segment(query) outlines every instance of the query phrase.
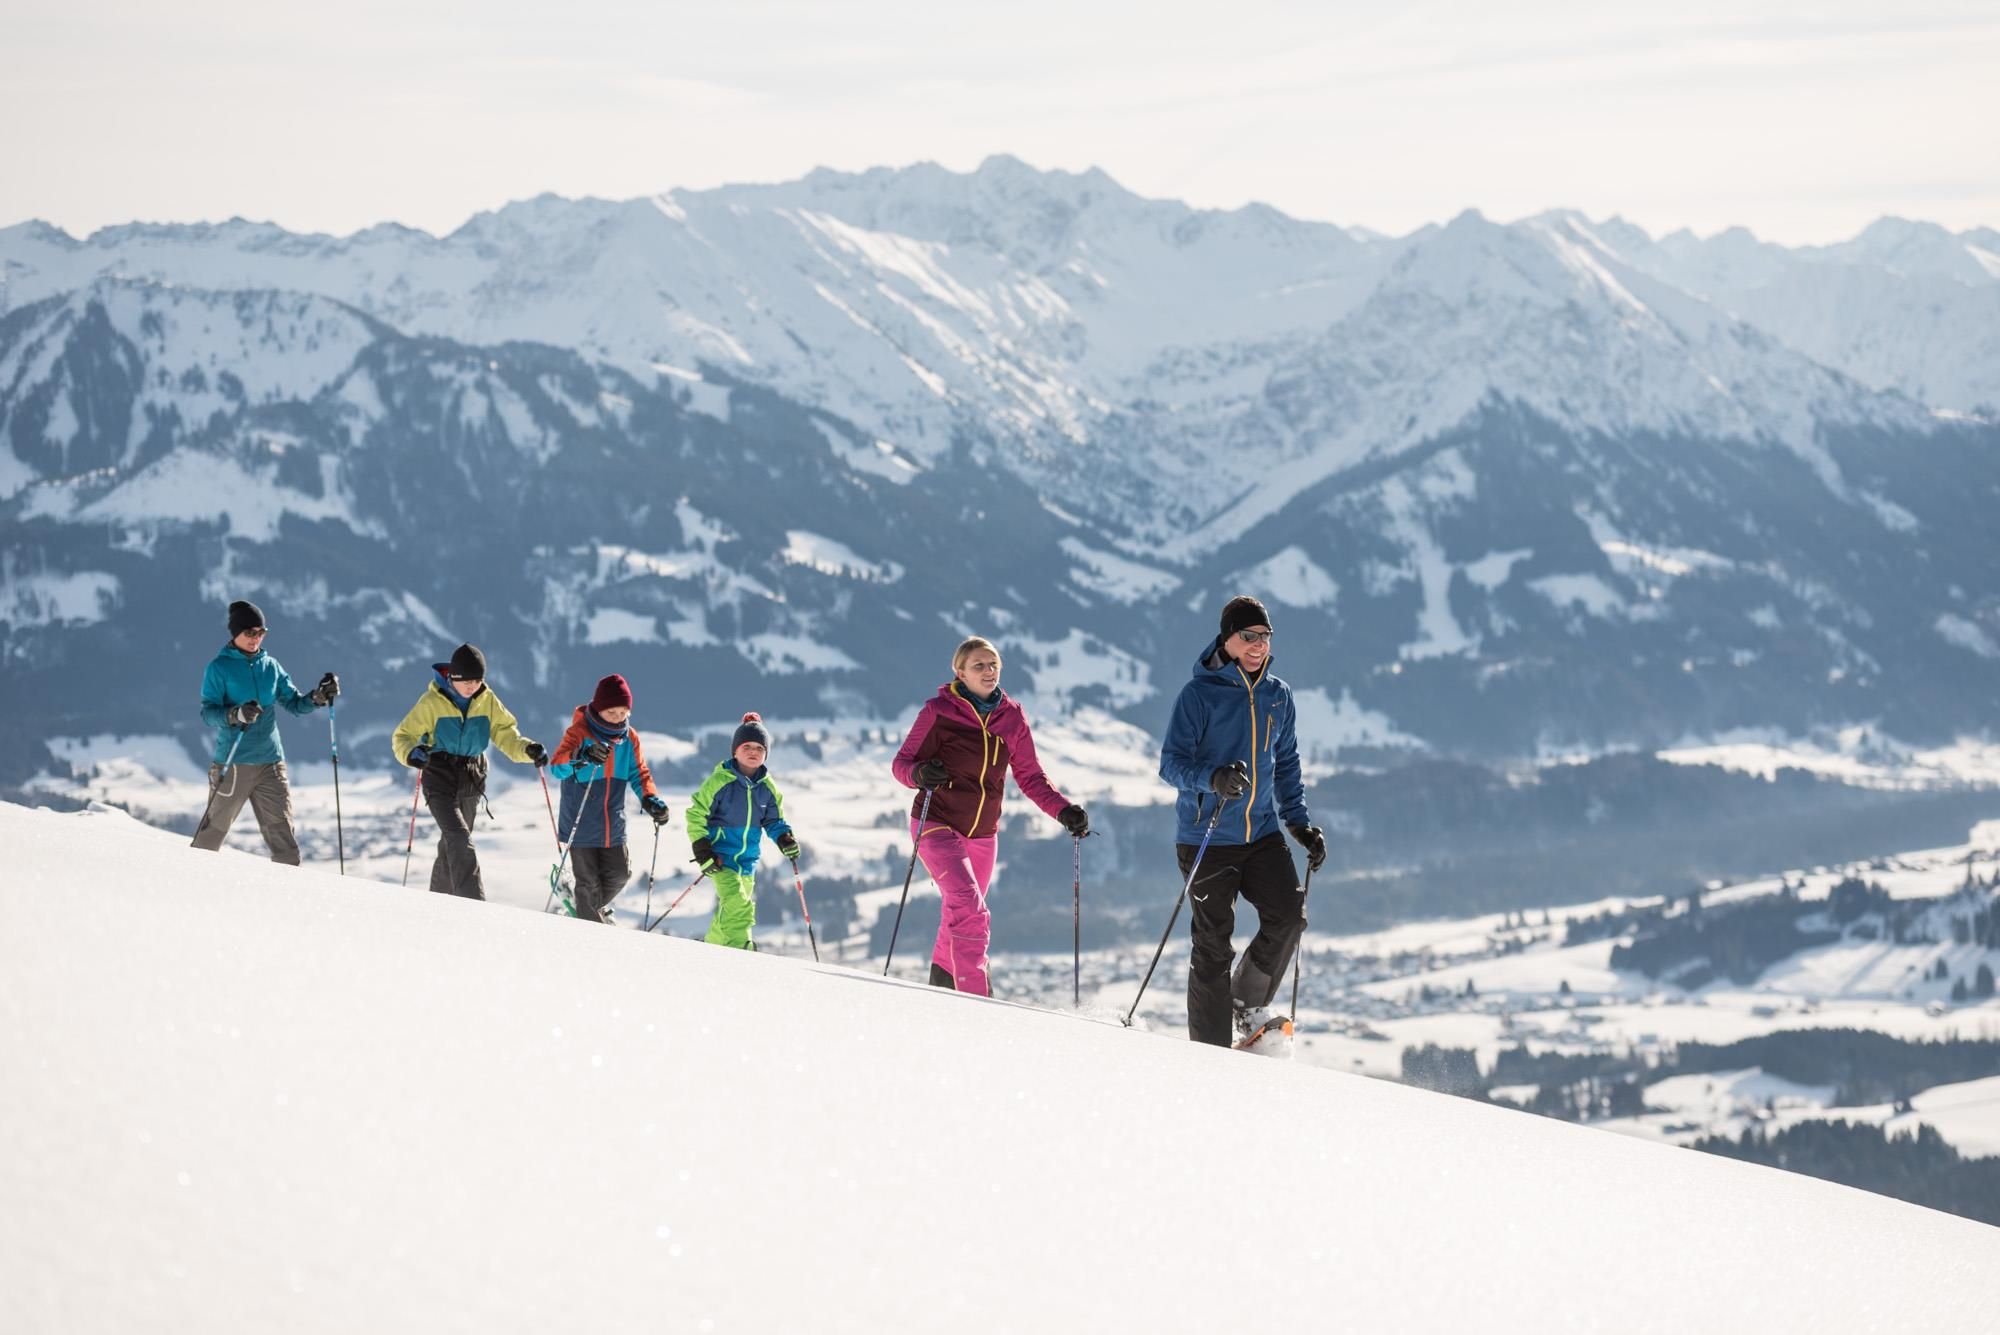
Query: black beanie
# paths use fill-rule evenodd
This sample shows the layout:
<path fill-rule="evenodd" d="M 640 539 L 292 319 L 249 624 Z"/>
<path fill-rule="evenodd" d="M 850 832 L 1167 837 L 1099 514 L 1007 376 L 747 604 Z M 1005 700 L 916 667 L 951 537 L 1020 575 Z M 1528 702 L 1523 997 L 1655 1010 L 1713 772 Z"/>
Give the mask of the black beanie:
<path fill-rule="evenodd" d="M 449 662 L 433 665 L 437 670 L 454 679 L 483 681 L 486 674 L 486 663 L 482 651 L 467 642 L 459 646 L 453 653 Z"/>
<path fill-rule="evenodd" d="M 1220 618 L 1220 631 L 1224 640 L 1241 630 L 1257 626 L 1272 627 L 1266 608 L 1258 599 L 1246 595 L 1233 598 L 1225 605 Z"/>
<path fill-rule="evenodd" d="M 262 610 L 253 603 L 246 601 L 234 601 L 228 607 L 228 629 L 232 638 L 246 631 L 264 627 L 266 623 Z"/>
<path fill-rule="evenodd" d="M 772 738 L 769 730 L 755 711 L 744 714 L 743 719 L 732 736 L 731 747 L 732 755 L 734 750 L 747 742 L 754 742 L 763 746 L 768 753 L 771 748 Z"/>

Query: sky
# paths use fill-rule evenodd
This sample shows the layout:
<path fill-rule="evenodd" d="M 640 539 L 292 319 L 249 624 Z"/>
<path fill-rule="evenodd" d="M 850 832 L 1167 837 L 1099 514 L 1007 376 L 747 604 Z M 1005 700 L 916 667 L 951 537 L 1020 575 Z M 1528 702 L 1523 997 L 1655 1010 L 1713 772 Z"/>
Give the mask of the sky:
<path fill-rule="evenodd" d="M 939 0 L 734 0 L 728 4 L 407 0 L 306 7 L 220 0 L 0 0 L 0 227 L 36 217 L 82 235 L 107 224 L 244 217 L 340 235 L 387 220 L 444 233 L 479 211 L 547 191 L 614 198 L 928 160 L 962 171 L 1001 151 L 1043 168 L 1102 168 L 1135 192 L 1224 209 L 1259 200 L 1293 215 L 1399 234 L 1473 207 L 1505 220 L 1559 207 L 1707 234 L 1736 224 L 1790 245 L 1842 240 L 1883 214 L 1964 227 L 2000 225 L 2000 5 L 1987 0 L 1746 4 L 1713 0 L 1613 5 L 1557 0 L 1369 0 L 968 4 Z"/>

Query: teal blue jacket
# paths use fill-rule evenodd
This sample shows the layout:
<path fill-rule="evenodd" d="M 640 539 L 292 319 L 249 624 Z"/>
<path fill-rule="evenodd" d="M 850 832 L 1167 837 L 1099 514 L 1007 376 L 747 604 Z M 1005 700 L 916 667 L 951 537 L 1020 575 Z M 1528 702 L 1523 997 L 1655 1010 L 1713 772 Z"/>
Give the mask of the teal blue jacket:
<path fill-rule="evenodd" d="M 233 764 L 271 764 L 284 760 L 283 746 L 276 727 L 278 706 L 299 717 L 311 713 L 317 707 L 307 694 L 299 692 L 279 662 L 261 649 L 247 654 L 232 643 L 227 643 L 206 668 L 201 689 L 200 715 L 205 724 L 218 730 L 212 760 L 219 765 L 229 758 L 234 745 Z M 227 714 L 235 705 L 255 700 L 265 711 L 245 730 L 228 725 Z"/>

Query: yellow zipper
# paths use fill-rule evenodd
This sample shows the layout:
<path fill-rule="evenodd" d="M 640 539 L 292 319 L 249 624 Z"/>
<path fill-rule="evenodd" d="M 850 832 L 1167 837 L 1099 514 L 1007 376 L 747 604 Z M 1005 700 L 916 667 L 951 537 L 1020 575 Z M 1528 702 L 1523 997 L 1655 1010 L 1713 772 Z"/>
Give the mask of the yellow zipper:
<path fill-rule="evenodd" d="M 976 706 L 972 706 L 982 732 L 982 767 L 979 778 L 980 797 L 975 812 L 975 816 L 969 827 L 965 837 L 972 838 L 981 817 L 985 798 L 984 789 L 984 777 L 989 767 L 990 761 L 987 742 L 991 739 L 985 716 L 980 714 Z M 970 699 L 961 691 L 959 694 L 971 705 Z"/>
<path fill-rule="evenodd" d="M 1252 830 L 1251 816 L 1256 794 L 1256 784 L 1259 765 L 1257 757 L 1258 748 L 1255 718 L 1255 688 L 1238 663 L 1237 670 L 1246 687 L 1250 702 L 1249 719 L 1251 730 L 1250 789 L 1245 808 L 1245 844 L 1250 841 Z"/>

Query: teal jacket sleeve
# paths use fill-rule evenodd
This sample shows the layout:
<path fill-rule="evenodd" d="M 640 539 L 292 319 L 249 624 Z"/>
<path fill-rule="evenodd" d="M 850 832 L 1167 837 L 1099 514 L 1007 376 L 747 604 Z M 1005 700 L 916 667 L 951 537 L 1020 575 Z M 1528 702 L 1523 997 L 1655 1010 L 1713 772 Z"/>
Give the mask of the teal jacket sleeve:
<path fill-rule="evenodd" d="M 200 716 L 205 725 L 219 729 L 227 726 L 227 713 L 230 703 L 226 698 L 224 675 L 218 662 L 212 660 L 205 670 L 201 691 Z"/>
<path fill-rule="evenodd" d="M 318 707 L 309 696 L 298 691 L 285 669 L 273 660 L 275 674 L 274 701 L 292 714 L 300 716 L 310 714 Z"/>

